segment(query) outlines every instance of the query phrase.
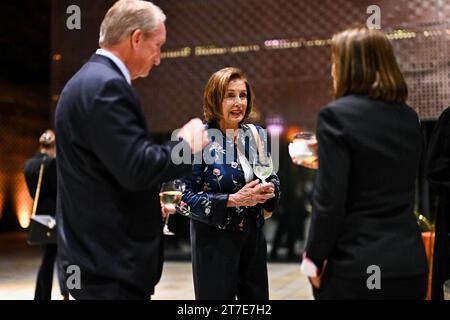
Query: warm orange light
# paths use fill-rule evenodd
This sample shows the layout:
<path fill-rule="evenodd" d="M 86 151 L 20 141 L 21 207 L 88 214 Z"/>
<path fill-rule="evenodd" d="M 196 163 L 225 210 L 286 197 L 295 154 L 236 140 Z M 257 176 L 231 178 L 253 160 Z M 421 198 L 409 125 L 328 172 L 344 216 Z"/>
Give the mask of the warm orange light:
<path fill-rule="evenodd" d="M 62 55 L 58 53 L 57 54 L 53 54 L 52 58 L 54 62 L 55 61 L 60 61 L 62 59 Z"/>
<path fill-rule="evenodd" d="M 301 128 L 298 126 L 289 126 L 286 132 L 286 137 L 287 141 L 292 141 L 296 133 L 297 133 L 301 132 Z"/>
<path fill-rule="evenodd" d="M 14 200 L 16 212 L 16 215 L 19 221 L 20 226 L 23 228 L 27 228 L 29 225 L 33 202 L 29 194 L 23 174 L 16 175 L 14 186 L 17 188 L 13 191 L 14 196 Z"/>
<path fill-rule="evenodd" d="M 5 194 L 4 194 L 6 189 L 4 185 L 6 182 L 4 178 L 3 180 L 3 177 L 0 172 L 0 218 L 1 220 L 4 204 Z"/>
<path fill-rule="evenodd" d="M 53 100 L 51 101 L 57 102 L 59 98 L 59 94 L 52 94 L 51 99 Z"/>

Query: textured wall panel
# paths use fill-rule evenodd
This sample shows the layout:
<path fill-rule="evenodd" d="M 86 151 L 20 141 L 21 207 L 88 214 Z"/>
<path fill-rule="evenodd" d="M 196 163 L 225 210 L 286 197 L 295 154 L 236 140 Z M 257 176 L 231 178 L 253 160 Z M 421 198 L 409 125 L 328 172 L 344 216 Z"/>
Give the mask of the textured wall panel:
<path fill-rule="evenodd" d="M 166 132 L 179 126 L 191 117 L 202 116 L 202 91 L 207 80 L 214 71 L 226 66 L 242 67 L 254 85 L 261 124 L 269 118 L 281 118 L 285 125 L 295 124 L 313 128 L 318 110 L 331 99 L 332 85 L 330 74 L 330 53 L 325 41 L 334 33 L 350 26 L 365 23 L 368 16 L 365 8 L 376 3 L 381 9 L 382 28 L 393 35 L 393 41 L 399 62 L 410 87 L 410 105 L 415 108 L 423 119 L 435 119 L 449 103 L 449 26 L 450 2 L 441 0 L 392 0 L 372 1 L 327 0 L 319 1 L 281 0 L 162 0 L 154 2 L 162 7 L 167 16 L 168 40 L 164 48 L 166 55 L 160 66 L 154 69 L 148 78 L 136 80 L 134 84 L 140 95 L 153 132 Z M 62 60 L 53 63 L 53 85 L 52 90 L 56 97 L 66 81 L 96 49 L 99 25 L 107 9 L 114 1 L 95 2 L 85 0 L 75 1 L 63 0 L 54 2 L 53 15 L 54 26 L 64 25 L 66 16 L 65 10 L 69 4 L 78 3 L 83 13 L 82 30 L 70 31 L 65 28 L 53 28 L 53 52 L 61 54 Z M 415 35 L 403 40 L 398 32 L 401 29 Z"/>

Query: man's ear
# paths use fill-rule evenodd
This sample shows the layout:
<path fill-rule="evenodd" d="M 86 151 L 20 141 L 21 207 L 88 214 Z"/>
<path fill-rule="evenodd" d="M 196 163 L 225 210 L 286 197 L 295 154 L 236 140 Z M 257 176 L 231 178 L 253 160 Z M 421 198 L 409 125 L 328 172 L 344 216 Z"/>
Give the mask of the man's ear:
<path fill-rule="evenodd" d="M 140 45 L 140 43 L 143 39 L 143 33 L 141 29 L 135 29 L 131 34 L 130 39 L 132 48 L 135 48 Z"/>

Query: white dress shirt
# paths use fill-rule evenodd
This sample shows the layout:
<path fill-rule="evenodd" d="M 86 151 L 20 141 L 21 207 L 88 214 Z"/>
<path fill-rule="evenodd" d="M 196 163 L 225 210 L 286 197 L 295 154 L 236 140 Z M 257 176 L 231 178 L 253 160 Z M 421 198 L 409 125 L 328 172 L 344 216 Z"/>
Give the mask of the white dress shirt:
<path fill-rule="evenodd" d="M 131 77 L 129 71 L 125 65 L 122 60 L 112 53 L 111 52 L 101 48 L 100 48 L 96 50 L 96 54 L 104 56 L 112 60 L 115 64 L 120 70 L 126 79 L 129 84 L 131 85 Z"/>

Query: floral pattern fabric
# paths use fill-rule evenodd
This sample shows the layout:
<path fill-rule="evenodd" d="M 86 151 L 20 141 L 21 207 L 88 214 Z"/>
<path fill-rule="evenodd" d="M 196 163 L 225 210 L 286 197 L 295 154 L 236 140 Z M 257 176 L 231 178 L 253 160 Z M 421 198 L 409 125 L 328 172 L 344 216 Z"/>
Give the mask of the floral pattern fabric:
<path fill-rule="evenodd" d="M 236 231 L 242 231 L 244 227 L 244 218 L 246 214 L 256 219 L 258 226 L 263 226 L 264 220 L 262 209 L 273 211 L 278 203 L 280 194 L 280 182 L 275 173 L 265 180 L 273 183 L 275 187 L 275 198 L 268 200 L 265 204 L 252 207 L 227 207 L 228 198 L 229 194 L 235 193 L 241 189 L 246 183 L 243 169 L 238 160 L 237 147 L 233 140 L 222 134 L 218 137 L 210 136 L 210 144 L 205 148 L 204 153 L 207 157 L 202 157 L 202 163 L 193 165 L 192 175 L 188 176 L 183 179 L 186 185 L 181 204 L 177 208 L 179 213 L 190 218 L 225 230 Z M 246 158 L 251 157 L 255 144 L 243 139 L 252 135 L 242 135 L 237 142 L 245 152 Z M 207 128 L 219 129 L 215 123 L 208 123 Z M 244 124 L 241 128 L 246 132 L 251 130 Z M 227 154 L 227 150 L 233 150 L 232 154 Z M 264 135 L 260 135 L 261 139 L 266 139 Z M 257 127 L 259 132 L 262 127 Z M 253 180 L 257 178 L 253 175 Z"/>

